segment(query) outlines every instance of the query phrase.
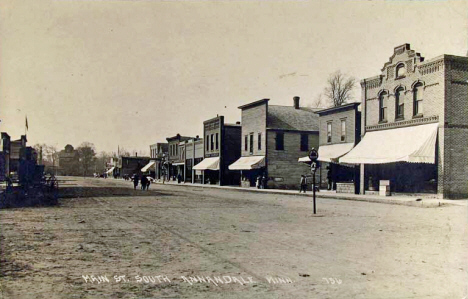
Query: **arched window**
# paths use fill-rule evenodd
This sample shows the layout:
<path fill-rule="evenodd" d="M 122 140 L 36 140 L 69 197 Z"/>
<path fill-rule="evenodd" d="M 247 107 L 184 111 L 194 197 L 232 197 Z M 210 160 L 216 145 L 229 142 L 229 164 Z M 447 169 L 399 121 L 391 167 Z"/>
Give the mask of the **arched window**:
<path fill-rule="evenodd" d="M 387 92 L 383 91 L 385 92 L 381 92 L 379 98 L 379 121 L 386 121 L 387 119 Z"/>
<path fill-rule="evenodd" d="M 402 97 L 404 90 L 402 87 L 400 87 L 396 90 L 395 95 L 395 118 L 398 119 L 403 119 L 404 117 L 404 100 Z"/>
<path fill-rule="evenodd" d="M 422 83 L 418 83 L 414 86 L 413 93 L 413 115 L 422 115 L 423 113 L 423 85 Z"/>
<path fill-rule="evenodd" d="M 404 64 L 402 63 L 401 63 L 396 66 L 396 78 L 404 77 L 406 74 L 406 69 Z"/>

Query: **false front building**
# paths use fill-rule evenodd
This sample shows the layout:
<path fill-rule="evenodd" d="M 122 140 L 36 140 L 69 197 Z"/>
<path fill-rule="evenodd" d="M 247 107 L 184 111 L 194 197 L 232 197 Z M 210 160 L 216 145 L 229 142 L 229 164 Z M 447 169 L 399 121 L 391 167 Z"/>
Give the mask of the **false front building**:
<path fill-rule="evenodd" d="M 468 142 L 468 57 L 446 55 L 442 55 L 427 61 L 418 53 L 410 49 L 409 43 L 394 48 L 393 54 L 383 67 L 381 75 L 361 80 L 362 94 L 361 110 L 362 114 L 362 140 L 354 149 L 340 159 L 340 162 L 360 164 L 360 193 L 378 190 L 382 184 L 389 185 L 392 192 L 428 193 L 436 193 L 445 198 L 468 198 Z"/>
<path fill-rule="evenodd" d="M 230 171 L 227 167 L 240 157 L 241 145 L 241 128 L 240 123 L 234 124 L 230 124 L 224 123 L 224 116 L 218 116 L 204 122 L 204 134 L 205 138 L 204 147 L 204 159 L 199 164 L 195 165 L 194 170 L 203 172 L 204 183 L 224 185 L 239 185 L 240 173 L 237 171 Z"/>
<path fill-rule="evenodd" d="M 318 148 L 319 142 L 318 116 L 312 109 L 300 107 L 299 97 L 294 97 L 293 106 L 287 106 L 269 105 L 269 98 L 250 103 L 239 107 L 242 111 L 241 125 L 242 131 L 241 158 L 229 166 L 229 170 L 238 170 L 241 175 L 241 186 L 254 186 L 258 176 L 265 176 L 268 188 L 283 188 L 290 189 L 299 187 L 301 175 L 311 173 L 307 165 L 297 162 L 299 158 L 307 154 L 312 147 Z"/>

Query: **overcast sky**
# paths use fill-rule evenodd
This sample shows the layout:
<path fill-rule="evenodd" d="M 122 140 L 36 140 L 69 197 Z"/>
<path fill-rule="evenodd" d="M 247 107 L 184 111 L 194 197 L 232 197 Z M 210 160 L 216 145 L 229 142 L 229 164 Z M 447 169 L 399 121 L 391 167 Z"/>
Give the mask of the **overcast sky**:
<path fill-rule="evenodd" d="M 229 123 L 240 120 L 240 105 L 263 98 L 270 98 L 270 104 L 291 105 L 293 96 L 300 96 L 302 105 L 312 102 L 323 90 L 329 73 L 339 70 L 360 79 L 380 74 L 380 69 L 392 54 L 395 46 L 407 43 L 427 59 L 443 54 L 466 55 L 468 50 L 468 1 L 332 1 L 294 2 L 290 1 L 260 2 L 227 2 L 98 1 L 0 1 L 0 130 L 8 132 L 14 140 L 24 133 L 25 114 L 29 121 L 28 144 L 47 143 L 62 148 L 68 143 L 77 146 L 85 140 L 94 143 L 98 151 L 116 151 L 118 145 L 127 149 L 148 151 L 150 145 L 178 133 L 189 136 L 202 135 L 202 121 L 223 114 Z M 354 93 L 356 100 L 360 100 L 360 88 Z"/>

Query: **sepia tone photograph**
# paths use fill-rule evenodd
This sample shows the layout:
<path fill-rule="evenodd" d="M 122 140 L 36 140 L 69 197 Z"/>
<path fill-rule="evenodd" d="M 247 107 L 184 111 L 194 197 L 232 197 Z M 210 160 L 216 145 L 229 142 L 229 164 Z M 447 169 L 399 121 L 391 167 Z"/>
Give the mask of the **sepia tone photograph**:
<path fill-rule="evenodd" d="M 425 298 L 468 299 L 468 1 L 416 0 L 231 1 L 91 0 L 0 0 L 0 299 L 34 298 L 275 298 L 382 299 Z"/>

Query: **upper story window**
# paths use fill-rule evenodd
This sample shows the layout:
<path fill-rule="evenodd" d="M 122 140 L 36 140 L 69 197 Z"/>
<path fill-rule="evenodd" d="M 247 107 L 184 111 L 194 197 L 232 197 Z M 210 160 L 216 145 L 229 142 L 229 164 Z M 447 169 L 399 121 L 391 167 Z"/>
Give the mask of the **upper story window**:
<path fill-rule="evenodd" d="M 214 149 L 214 134 L 211 134 L 211 151 L 215 150 Z"/>
<path fill-rule="evenodd" d="M 308 139 L 309 135 L 307 134 L 301 134 L 300 146 L 300 150 L 303 151 L 308 151 Z"/>
<path fill-rule="evenodd" d="M 284 150 L 284 133 L 282 132 L 277 132 L 276 135 L 275 143 L 276 147 L 276 150 Z"/>
<path fill-rule="evenodd" d="M 399 78 L 405 77 L 406 73 L 406 68 L 404 64 L 402 63 L 401 63 L 396 66 L 396 76 L 397 80 Z"/>
<path fill-rule="evenodd" d="M 341 122 L 341 140 L 342 142 L 346 141 L 346 119 L 342 119 Z"/>
<path fill-rule="evenodd" d="M 252 133 L 251 132 L 250 137 L 249 150 L 250 154 L 253 154 L 254 144 L 254 134 Z"/>
<path fill-rule="evenodd" d="M 413 93 L 413 115 L 422 115 L 423 113 L 423 87 L 422 83 L 418 83 L 414 86 Z"/>
<path fill-rule="evenodd" d="M 244 140 L 244 150 L 247 151 L 248 149 L 248 137 L 249 136 L 245 135 Z"/>
<path fill-rule="evenodd" d="M 396 119 L 403 119 L 404 117 L 404 101 L 402 98 L 402 96 L 404 91 L 405 90 L 401 87 L 397 89 L 395 93 L 395 113 Z"/>
<path fill-rule="evenodd" d="M 329 122 L 327 124 L 327 143 L 331 143 L 332 141 L 332 124 L 333 123 Z"/>
<path fill-rule="evenodd" d="M 258 150 L 261 150 L 262 134 L 261 133 L 258 133 Z"/>
<path fill-rule="evenodd" d="M 379 97 L 379 121 L 386 121 L 387 119 L 387 92 L 382 92 Z"/>
<path fill-rule="evenodd" d="M 209 151 L 209 135 L 207 135 L 206 138 L 206 151 Z"/>
<path fill-rule="evenodd" d="M 219 148 L 219 133 L 216 133 L 216 150 L 220 149 Z"/>

